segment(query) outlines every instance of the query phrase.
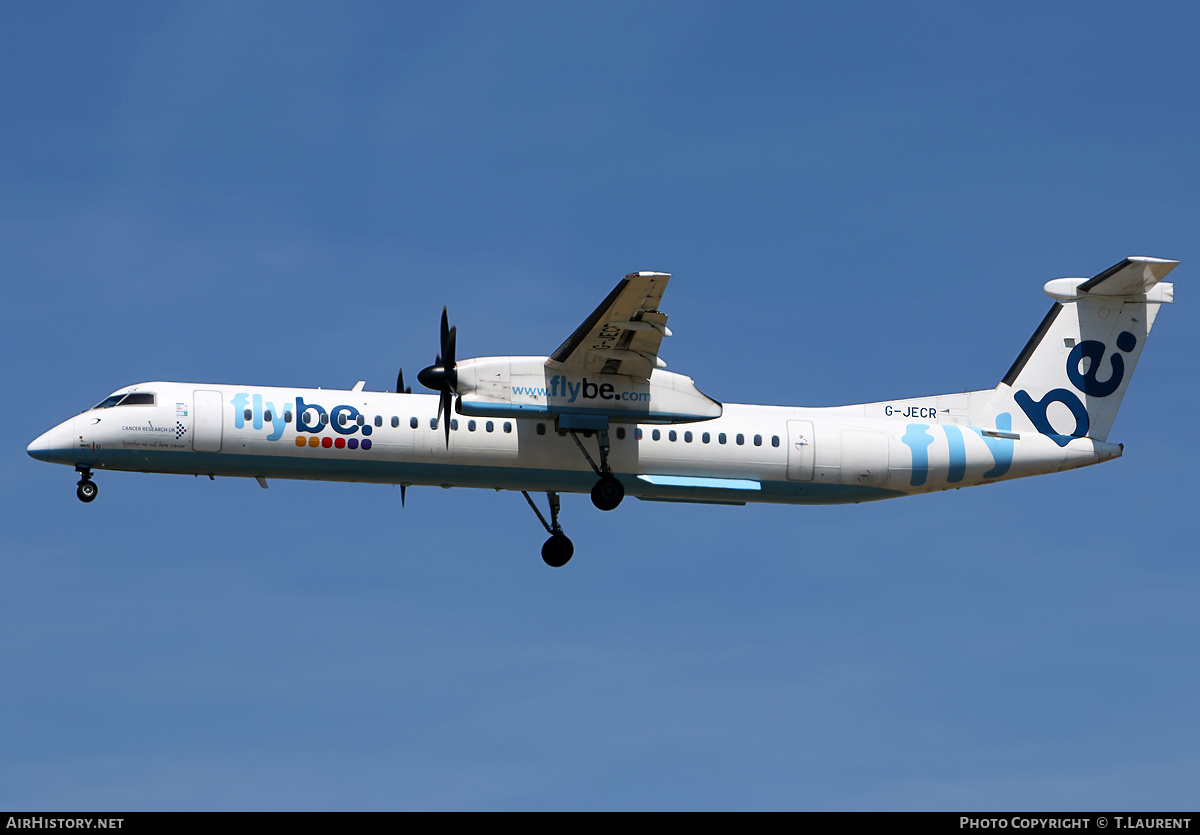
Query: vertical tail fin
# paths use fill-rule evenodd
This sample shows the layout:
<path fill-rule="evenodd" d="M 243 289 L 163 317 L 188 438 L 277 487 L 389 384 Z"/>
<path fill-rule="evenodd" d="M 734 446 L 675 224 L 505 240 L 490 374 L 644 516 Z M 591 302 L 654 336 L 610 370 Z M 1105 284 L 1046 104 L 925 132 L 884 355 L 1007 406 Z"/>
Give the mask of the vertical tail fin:
<path fill-rule="evenodd" d="M 996 426 L 997 416 L 1011 415 L 1011 432 L 1041 432 L 1063 447 L 1075 436 L 1105 441 L 1161 304 L 1173 302 L 1173 285 L 1161 281 L 1179 262 L 1145 257 L 1131 257 L 1090 279 L 1055 279 L 1045 284 L 1045 292 L 1057 301 L 990 398 L 981 419 L 986 426 Z"/>

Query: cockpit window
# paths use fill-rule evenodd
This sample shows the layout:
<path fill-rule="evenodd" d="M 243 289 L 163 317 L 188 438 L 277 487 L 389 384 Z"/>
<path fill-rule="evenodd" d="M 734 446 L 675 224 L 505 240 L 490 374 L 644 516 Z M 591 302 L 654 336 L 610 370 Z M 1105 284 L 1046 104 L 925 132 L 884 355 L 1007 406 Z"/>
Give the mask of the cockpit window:
<path fill-rule="evenodd" d="M 125 396 L 124 392 L 119 394 L 111 395 L 93 407 L 92 410 L 109 408 L 116 405 Z"/>
<path fill-rule="evenodd" d="M 134 392 L 132 393 L 119 393 L 111 395 L 96 405 L 90 410 L 104 409 L 119 405 L 155 405 L 155 394 L 148 392 Z"/>

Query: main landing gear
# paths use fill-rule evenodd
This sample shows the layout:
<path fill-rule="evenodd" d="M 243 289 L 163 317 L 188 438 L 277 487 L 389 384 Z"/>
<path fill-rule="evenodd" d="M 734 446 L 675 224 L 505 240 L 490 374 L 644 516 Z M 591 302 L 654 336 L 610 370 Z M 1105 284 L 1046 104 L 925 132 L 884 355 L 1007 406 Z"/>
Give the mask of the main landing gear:
<path fill-rule="evenodd" d="M 81 479 L 77 484 L 77 496 L 79 500 L 85 503 L 89 503 L 95 499 L 98 494 L 98 487 L 91 479 L 91 468 L 84 466 L 77 466 L 76 469 L 81 475 Z"/>
<path fill-rule="evenodd" d="M 564 566 L 571 558 L 574 550 L 572 541 L 564 534 L 558 520 L 560 508 L 560 500 L 558 494 L 552 491 L 547 492 L 550 506 L 551 522 L 547 523 L 544 517 L 538 509 L 527 491 L 521 491 L 523 495 L 551 537 L 544 544 L 541 551 L 542 558 L 547 565 L 556 568 Z"/>
<path fill-rule="evenodd" d="M 621 482 L 613 475 L 608 462 L 610 447 L 608 429 L 601 429 L 596 432 L 599 446 L 600 463 L 598 467 L 586 449 L 574 430 L 569 430 L 571 436 L 599 478 L 591 490 L 591 498 L 594 506 L 603 511 L 610 511 L 618 507 L 623 499 L 625 491 Z"/>
<path fill-rule="evenodd" d="M 613 510 L 621 503 L 625 492 L 624 486 L 613 474 L 608 462 L 610 447 L 607 429 L 593 429 L 597 435 L 599 446 L 600 462 L 598 466 L 578 436 L 574 428 L 561 427 L 567 431 L 599 478 L 591 490 L 591 498 L 594 506 L 603 511 Z M 542 547 L 541 554 L 545 564 L 556 568 L 564 566 L 573 556 L 574 548 L 572 541 L 565 535 L 558 520 L 560 509 L 560 497 L 555 491 L 547 491 L 550 508 L 550 523 L 546 520 L 527 491 L 520 491 L 550 536 Z"/>

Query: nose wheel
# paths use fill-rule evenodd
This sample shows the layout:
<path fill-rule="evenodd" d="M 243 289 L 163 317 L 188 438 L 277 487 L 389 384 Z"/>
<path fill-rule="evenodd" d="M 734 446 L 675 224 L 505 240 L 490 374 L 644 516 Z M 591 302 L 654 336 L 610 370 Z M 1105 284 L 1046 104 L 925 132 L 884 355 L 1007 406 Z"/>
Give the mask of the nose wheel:
<path fill-rule="evenodd" d="M 98 496 L 98 487 L 91 479 L 91 472 L 90 468 L 84 467 L 76 467 L 76 469 L 81 475 L 81 479 L 77 484 L 77 496 L 79 500 L 85 503 L 90 503 Z"/>

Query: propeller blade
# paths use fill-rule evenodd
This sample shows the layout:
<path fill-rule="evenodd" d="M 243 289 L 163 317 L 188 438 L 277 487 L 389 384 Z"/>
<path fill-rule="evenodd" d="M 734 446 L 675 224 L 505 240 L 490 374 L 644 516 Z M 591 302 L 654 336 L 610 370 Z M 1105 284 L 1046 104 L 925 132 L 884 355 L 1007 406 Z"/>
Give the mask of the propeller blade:
<path fill-rule="evenodd" d="M 402 484 L 400 486 L 400 493 L 401 497 L 402 509 L 405 505 L 406 485 Z"/>
<path fill-rule="evenodd" d="M 406 393 L 404 388 L 403 377 L 403 370 L 404 369 L 400 368 L 398 373 L 396 385 L 396 393 Z"/>
<path fill-rule="evenodd" d="M 439 415 L 444 409 L 445 415 L 444 428 L 447 447 L 448 447 L 451 427 L 451 420 L 450 416 L 451 412 L 453 395 L 450 391 L 444 390 L 441 395 L 439 403 Z"/>
<path fill-rule="evenodd" d="M 440 393 L 438 407 L 438 421 L 444 421 L 444 431 L 448 448 L 451 425 L 450 423 L 454 397 L 457 389 L 457 377 L 455 356 L 456 342 L 456 328 L 449 326 L 448 311 L 444 306 L 440 324 L 439 352 L 433 365 L 422 369 L 418 374 L 418 381 L 426 387 Z"/>

